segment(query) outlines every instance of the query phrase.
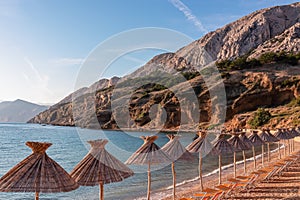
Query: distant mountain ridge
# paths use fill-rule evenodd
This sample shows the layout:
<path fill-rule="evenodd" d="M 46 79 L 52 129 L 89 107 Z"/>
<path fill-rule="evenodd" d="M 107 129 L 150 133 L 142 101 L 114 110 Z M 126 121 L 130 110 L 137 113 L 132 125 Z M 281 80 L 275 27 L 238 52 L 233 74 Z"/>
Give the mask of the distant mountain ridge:
<path fill-rule="evenodd" d="M 44 111 L 49 107 L 47 106 L 43 106 L 25 101 L 23 100 L 18 99 L 14 101 L 6 101 L 0 102 L 0 122 L 26 122 L 31 118 L 43 111 Z"/>
<path fill-rule="evenodd" d="M 174 130 L 180 126 L 193 131 L 199 125 L 206 125 L 211 119 L 214 109 L 211 103 L 212 99 L 209 95 L 209 91 L 202 77 L 197 73 L 207 64 L 225 60 L 233 60 L 246 55 L 250 58 L 258 58 L 266 52 L 275 52 L 300 53 L 300 35 L 299 31 L 300 15 L 300 2 L 288 5 L 278 6 L 259 10 L 212 32 L 182 48 L 175 52 L 161 54 L 154 57 L 142 67 L 118 81 L 118 85 L 123 84 L 122 88 L 114 88 L 115 84 L 111 84 L 107 87 L 99 87 L 90 94 L 87 87 L 83 92 L 90 95 L 79 95 L 83 91 L 76 91 L 73 96 L 74 102 L 78 105 L 74 111 L 72 102 L 59 103 L 28 121 L 34 123 L 47 123 L 57 125 L 63 125 L 74 126 L 76 121 L 78 126 L 89 128 L 99 128 L 99 124 L 103 129 L 118 129 L 118 125 L 115 120 L 111 109 L 111 98 L 114 91 L 129 91 L 137 83 L 141 83 L 141 77 L 160 77 L 159 71 L 170 73 L 175 76 L 166 79 L 166 83 L 172 82 L 171 87 L 186 91 L 189 83 L 193 88 L 200 104 L 198 109 L 196 105 L 192 108 L 198 110 L 201 116 L 199 122 L 193 121 L 191 109 L 180 107 L 180 103 L 173 93 L 165 87 L 153 84 L 149 84 L 141 87 L 132 95 L 130 103 L 130 119 L 123 119 L 128 129 L 135 130 L 141 128 L 148 129 L 155 128 L 149 117 L 149 110 L 153 105 L 158 104 L 166 110 L 167 118 L 164 129 Z M 220 71 L 221 76 L 210 76 L 217 83 L 222 77 L 226 92 L 227 103 L 219 112 L 226 108 L 226 121 L 230 120 L 237 114 L 254 110 L 259 107 L 274 107 L 287 103 L 300 96 L 300 71 L 298 58 L 296 66 L 285 63 L 274 62 L 246 69 L 232 70 L 226 70 Z M 186 82 L 176 84 L 176 75 L 183 75 L 187 78 Z M 116 110 L 121 113 L 126 112 L 121 104 Z M 163 119 L 163 112 L 156 114 L 158 119 Z M 121 102 L 126 98 L 120 95 L 116 101 Z M 185 115 L 185 121 L 180 124 L 181 115 Z M 77 119 L 72 116 L 75 111 Z M 96 113 L 97 119 L 92 118 Z M 99 81 L 96 85 L 106 80 Z M 182 101 L 188 101 L 187 97 Z M 153 123 L 159 123 L 159 120 Z"/>

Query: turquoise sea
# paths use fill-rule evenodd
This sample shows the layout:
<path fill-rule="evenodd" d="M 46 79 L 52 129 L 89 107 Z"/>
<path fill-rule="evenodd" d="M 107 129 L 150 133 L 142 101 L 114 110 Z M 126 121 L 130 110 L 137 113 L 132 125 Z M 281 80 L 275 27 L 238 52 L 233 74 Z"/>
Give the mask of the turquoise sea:
<path fill-rule="evenodd" d="M 2 176 L 11 168 L 26 157 L 31 154 L 31 149 L 25 145 L 25 141 L 35 141 L 50 142 L 54 144 L 47 150 L 48 155 L 63 167 L 69 173 L 77 163 L 87 154 L 90 146 L 85 142 L 92 139 L 107 138 L 109 142 L 106 147 L 109 152 L 120 160 L 125 162 L 130 155 L 144 142 L 138 136 L 145 135 L 151 135 L 151 133 L 132 132 L 126 133 L 119 131 L 112 131 L 90 130 L 70 127 L 45 126 L 34 124 L 0 124 L 0 176 Z M 138 166 L 128 166 L 135 171 L 135 175 L 123 181 L 123 182 L 108 184 L 104 186 L 105 194 L 105 199 L 111 199 L 115 200 L 120 199 L 142 199 L 146 196 L 147 180 L 146 167 Z M 79 189 L 66 193 L 46 194 L 42 193 L 39 199 L 78 200 L 94 200 L 99 199 L 99 191 L 98 187 L 80 187 Z M 152 177 L 152 189 L 154 194 L 172 185 L 172 177 L 170 165 L 153 166 Z M 181 161 L 176 161 L 177 183 L 193 179 L 198 176 L 198 155 L 195 155 L 195 160 L 191 162 Z M 210 173 L 219 167 L 217 157 L 211 156 L 206 156 L 203 161 L 204 174 Z M 33 199 L 34 193 L 0 193 L 0 199 L 8 199 L 12 200 L 21 199 Z M 185 146 L 192 142 L 193 133 L 182 133 L 181 143 Z M 169 141 L 165 134 L 159 134 L 159 138 L 156 142 L 160 147 Z M 232 160 L 232 156 L 224 157 L 224 165 L 229 164 Z M 249 157 L 252 152 L 248 152 Z"/>

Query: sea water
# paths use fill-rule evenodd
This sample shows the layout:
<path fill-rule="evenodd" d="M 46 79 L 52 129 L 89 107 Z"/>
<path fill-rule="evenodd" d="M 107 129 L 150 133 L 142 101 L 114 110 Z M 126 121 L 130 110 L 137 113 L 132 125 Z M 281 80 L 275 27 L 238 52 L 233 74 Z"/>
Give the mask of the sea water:
<path fill-rule="evenodd" d="M 0 124 L 0 176 L 2 176 L 10 169 L 29 155 L 31 154 L 31 149 L 25 145 L 25 141 L 30 141 L 51 142 L 53 145 L 47 150 L 47 154 L 64 168 L 69 173 L 74 167 L 88 152 L 89 146 L 86 141 L 96 139 L 102 139 L 106 138 L 110 141 L 106 146 L 107 151 L 124 163 L 132 153 L 140 147 L 144 142 L 138 136 L 145 135 L 150 135 L 154 133 L 93 130 L 82 129 L 73 127 L 44 126 L 36 124 Z M 121 182 L 108 184 L 104 186 L 104 193 L 105 199 L 126 199 L 130 200 L 135 199 L 142 199 L 146 196 L 147 184 L 147 166 L 128 166 L 136 172 L 133 177 L 128 178 Z M 40 199 L 77 200 L 94 200 L 99 199 L 99 187 L 81 187 L 77 190 L 66 193 L 57 193 L 53 194 L 49 193 L 40 193 Z M 163 190 L 169 188 L 172 184 L 172 175 L 169 163 L 164 165 L 153 165 L 151 174 L 152 182 L 151 188 L 153 193 L 159 193 Z M 189 180 L 195 179 L 198 175 L 198 156 L 196 153 L 194 161 L 177 161 L 175 165 L 177 176 L 177 183 L 182 183 Z M 218 168 L 218 160 L 216 156 L 206 156 L 203 160 L 203 170 L 204 174 L 212 172 Z M 0 200 L 8 199 L 12 200 L 21 199 L 33 199 L 34 193 L 0 193 Z M 185 147 L 192 141 L 195 133 L 182 133 L 180 140 Z M 160 133 L 156 143 L 157 145 L 162 146 L 169 141 L 165 134 Z M 229 164 L 232 160 L 232 156 L 225 156 L 223 159 L 223 165 Z M 252 152 L 248 152 L 249 157 Z"/>

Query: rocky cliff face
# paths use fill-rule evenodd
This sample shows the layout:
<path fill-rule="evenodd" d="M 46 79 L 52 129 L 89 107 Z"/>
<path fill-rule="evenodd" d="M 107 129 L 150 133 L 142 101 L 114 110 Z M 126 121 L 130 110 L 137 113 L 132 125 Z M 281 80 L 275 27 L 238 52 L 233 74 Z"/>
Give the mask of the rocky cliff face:
<path fill-rule="evenodd" d="M 256 58 L 258 57 L 262 54 L 266 52 L 273 52 L 277 53 L 284 52 L 299 52 L 300 50 L 300 22 L 299 22 L 294 25 L 289 28 L 290 29 L 285 30 L 282 34 L 278 35 L 271 39 L 258 46 L 255 50 L 254 49 L 249 57 L 250 58 Z"/>
<path fill-rule="evenodd" d="M 290 5 L 280 6 L 259 10 L 221 28 L 207 34 L 203 37 L 180 49 L 176 52 L 163 54 L 156 56 L 145 65 L 133 73 L 129 75 L 132 78 L 140 77 L 149 74 L 158 69 L 162 71 L 175 74 L 179 72 L 200 70 L 204 66 L 214 61 L 218 60 L 231 59 L 239 57 L 249 53 L 259 47 L 259 48 L 253 57 L 258 56 L 263 52 L 270 51 L 280 51 L 284 50 L 289 51 L 298 51 L 299 43 L 298 38 L 300 18 L 300 3 L 298 2 Z M 266 48 L 270 42 L 274 46 Z M 281 44 L 273 43 L 278 40 Z M 153 63 L 157 64 L 156 68 L 153 67 Z"/>
<path fill-rule="evenodd" d="M 108 80 L 102 80 L 92 86 L 74 94 L 74 101 L 70 103 L 70 97 L 30 120 L 31 123 L 48 123 L 58 125 L 66 125 L 93 128 L 118 129 L 121 124 L 123 128 L 138 130 L 143 129 L 153 129 L 160 127 L 166 130 L 176 130 L 180 129 L 193 130 L 199 126 L 206 126 L 212 122 L 216 124 L 221 122 L 212 118 L 215 113 L 226 113 L 226 121 L 234 119 L 237 114 L 255 110 L 259 107 L 272 107 L 285 104 L 298 97 L 300 89 L 299 84 L 300 76 L 299 65 L 279 64 L 273 63 L 241 70 L 221 71 L 221 75 L 210 74 L 210 68 L 203 66 L 217 60 L 233 59 L 250 53 L 250 58 L 256 58 L 263 53 L 268 51 L 277 52 L 285 51 L 292 52 L 299 52 L 299 37 L 300 3 L 295 3 L 290 5 L 273 7 L 255 12 L 204 36 L 198 40 L 182 48 L 174 53 L 168 53 L 159 55 L 150 60 L 147 64 L 121 80 L 117 79 L 108 84 Z M 226 92 L 226 104 L 214 106 L 214 102 L 219 98 L 209 93 L 212 89 L 220 87 L 220 83 L 224 84 Z M 192 92 L 196 96 L 198 103 L 191 101 L 189 96 Z M 177 90 L 184 94 L 181 98 L 175 95 Z M 200 118 L 194 117 L 195 113 L 200 114 Z M 213 84 L 207 85 L 207 78 Z M 172 75 L 165 77 L 164 72 Z M 127 91 L 134 91 L 128 95 Z M 115 109 L 111 109 L 113 103 Z M 200 75 L 199 70 L 203 71 Z M 192 88 L 193 92 L 188 89 Z"/>

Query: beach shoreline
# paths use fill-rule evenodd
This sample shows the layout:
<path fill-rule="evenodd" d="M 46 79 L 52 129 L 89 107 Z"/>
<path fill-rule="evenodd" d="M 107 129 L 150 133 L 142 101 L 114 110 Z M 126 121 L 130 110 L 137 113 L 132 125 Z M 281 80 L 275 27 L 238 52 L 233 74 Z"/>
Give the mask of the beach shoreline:
<path fill-rule="evenodd" d="M 184 197 L 192 197 L 193 194 L 200 193 L 199 177 L 195 177 L 194 179 L 187 180 L 181 183 L 177 183 L 176 192 L 176 200 Z M 203 175 L 203 182 L 204 188 L 212 188 L 218 184 L 219 179 L 219 171 L 220 170 L 216 169 L 209 173 Z M 171 200 L 173 199 L 172 192 L 173 188 L 171 186 L 166 188 L 159 191 L 155 191 L 151 194 L 152 199 Z M 227 165 L 222 167 L 222 180 L 225 184 L 228 178 L 233 178 L 233 163 Z M 254 158 L 249 158 L 246 160 L 247 170 L 247 175 L 254 171 L 255 171 L 254 166 Z M 238 175 L 244 175 L 244 164 L 243 160 L 237 162 L 236 169 Z M 270 163 L 275 161 L 278 157 L 278 148 L 271 151 Z M 261 153 L 256 156 L 257 170 L 262 167 L 261 157 Z M 267 158 L 267 152 L 265 152 L 265 165 L 268 165 Z M 295 145 L 299 150 L 300 143 L 295 140 Z M 140 200 L 145 199 L 145 197 L 140 197 L 135 200 Z M 281 152 L 283 155 L 283 145 L 281 148 Z"/>

